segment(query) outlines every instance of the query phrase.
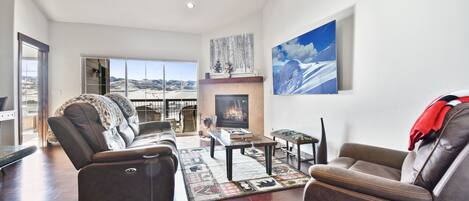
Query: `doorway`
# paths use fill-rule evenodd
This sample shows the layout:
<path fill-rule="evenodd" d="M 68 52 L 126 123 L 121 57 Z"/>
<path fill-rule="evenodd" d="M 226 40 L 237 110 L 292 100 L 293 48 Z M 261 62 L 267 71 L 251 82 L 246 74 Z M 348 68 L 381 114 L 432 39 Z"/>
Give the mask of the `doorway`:
<path fill-rule="evenodd" d="M 33 145 L 46 146 L 46 137 L 48 129 L 47 123 L 48 111 L 48 58 L 49 46 L 43 43 L 21 33 L 18 33 L 18 105 L 19 145 Z"/>

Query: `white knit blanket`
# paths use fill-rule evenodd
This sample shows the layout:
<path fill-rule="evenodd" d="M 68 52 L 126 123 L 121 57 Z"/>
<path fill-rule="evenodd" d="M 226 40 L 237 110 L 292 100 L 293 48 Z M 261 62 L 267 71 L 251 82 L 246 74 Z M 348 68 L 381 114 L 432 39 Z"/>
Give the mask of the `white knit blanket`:
<path fill-rule="evenodd" d="M 85 103 L 89 104 L 95 108 L 99 116 L 102 125 L 105 129 L 109 129 L 115 127 L 119 125 L 124 121 L 124 117 L 122 113 L 116 103 L 115 103 L 110 99 L 104 96 L 93 94 L 83 94 L 66 101 L 62 106 L 58 108 L 55 114 L 57 116 L 63 116 L 66 108 L 73 104 L 80 103 Z"/>

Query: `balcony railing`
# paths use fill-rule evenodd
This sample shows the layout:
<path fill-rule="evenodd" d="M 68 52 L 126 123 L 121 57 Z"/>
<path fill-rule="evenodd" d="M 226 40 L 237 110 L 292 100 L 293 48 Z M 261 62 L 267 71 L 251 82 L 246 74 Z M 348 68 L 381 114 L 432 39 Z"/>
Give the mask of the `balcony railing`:
<path fill-rule="evenodd" d="M 163 118 L 172 118 L 178 120 L 179 120 L 179 114 L 182 108 L 186 106 L 197 105 L 197 99 L 164 99 L 166 100 L 160 99 L 131 99 L 131 101 L 134 105 L 136 107 L 145 106 L 143 107 L 149 108 L 158 113 L 166 115 L 161 115 L 162 117 Z"/>

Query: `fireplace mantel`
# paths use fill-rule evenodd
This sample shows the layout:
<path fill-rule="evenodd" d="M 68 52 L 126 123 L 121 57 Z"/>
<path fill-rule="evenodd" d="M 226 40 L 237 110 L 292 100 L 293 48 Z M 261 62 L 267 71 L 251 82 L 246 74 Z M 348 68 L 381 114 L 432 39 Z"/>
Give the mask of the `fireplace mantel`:
<path fill-rule="evenodd" d="M 262 82 L 264 81 L 262 76 L 252 76 L 250 77 L 240 77 L 226 78 L 208 79 L 199 80 L 199 84 L 201 85 L 210 84 L 229 83 L 251 83 Z"/>

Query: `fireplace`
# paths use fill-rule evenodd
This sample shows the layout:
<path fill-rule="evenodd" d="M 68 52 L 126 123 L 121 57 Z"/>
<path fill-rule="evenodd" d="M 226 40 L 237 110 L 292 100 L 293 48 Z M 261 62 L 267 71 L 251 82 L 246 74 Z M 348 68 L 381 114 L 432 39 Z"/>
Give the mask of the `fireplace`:
<path fill-rule="evenodd" d="M 217 117 L 217 121 L 216 123 L 217 127 L 242 128 L 249 128 L 249 122 L 248 118 L 249 114 L 248 107 L 248 95 L 215 95 L 215 112 Z"/>

